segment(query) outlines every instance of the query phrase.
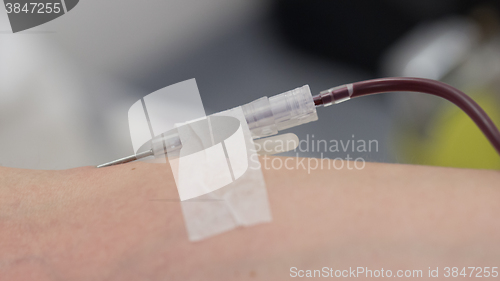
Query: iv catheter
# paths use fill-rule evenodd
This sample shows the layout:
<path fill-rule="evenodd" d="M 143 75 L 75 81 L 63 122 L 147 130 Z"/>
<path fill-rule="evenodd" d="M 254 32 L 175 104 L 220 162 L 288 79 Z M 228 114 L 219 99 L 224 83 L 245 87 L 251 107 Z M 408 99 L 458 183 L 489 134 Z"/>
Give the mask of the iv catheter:
<path fill-rule="evenodd" d="M 455 104 L 467 114 L 475 123 L 500 155 L 500 132 L 493 122 L 480 106 L 466 94 L 455 88 L 444 83 L 428 79 L 416 78 L 395 77 L 369 80 L 343 85 L 326 90 L 313 97 L 307 85 L 269 98 L 264 97 L 242 106 L 243 111 L 250 130 L 254 139 L 275 135 L 280 131 L 286 129 L 317 120 L 316 108 L 340 103 L 356 97 L 387 92 L 414 92 L 434 95 L 445 99 Z M 98 168 L 121 164 L 162 153 L 164 154 L 179 149 L 182 145 L 178 136 L 171 134 L 157 136 L 151 140 L 151 149 L 146 151 L 97 166 Z"/>

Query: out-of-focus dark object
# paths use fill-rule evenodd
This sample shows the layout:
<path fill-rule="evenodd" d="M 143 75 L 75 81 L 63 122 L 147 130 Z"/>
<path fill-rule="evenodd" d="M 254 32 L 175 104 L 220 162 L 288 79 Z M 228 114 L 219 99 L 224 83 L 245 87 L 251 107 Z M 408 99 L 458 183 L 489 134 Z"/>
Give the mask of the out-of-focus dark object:
<path fill-rule="evenodd" d="M 480 4 L 488 4 L 493 6 L 500 7 L 500 1 L 482 0 L 356 0 L 341 1 L 320 0 L 275 0 L 273 11 L 273 17 L 279 32 L 287 42 L 301 50 L 321 57 L 352 64 L 363 67 L 374 72 L 378 71 L 379 60 L 384 51 L 403 35 L 422 21 L 432 20 L 451 15 L 464 15 Z"/>

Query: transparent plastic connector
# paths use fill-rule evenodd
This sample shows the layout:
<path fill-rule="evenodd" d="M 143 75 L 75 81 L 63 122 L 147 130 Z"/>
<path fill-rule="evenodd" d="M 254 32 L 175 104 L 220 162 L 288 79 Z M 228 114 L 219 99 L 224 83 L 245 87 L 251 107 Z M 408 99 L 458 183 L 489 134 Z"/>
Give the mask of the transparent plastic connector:
<path fill-rule="evenodd" d="M 318 118 L 315 105 L 308 85 L 270 97 L 263 97 L 247 104 L 241 106 L 244 115 L 253 138 L 256 139 L 269 136 L 276 135 L 279 131 L 317 120 Z M 153 138 L 150 143 L 152 154 L 157 158 L 166 154 L 172 155 L 176 153 L 182 146 L 177 129 L 175 128 Z"/>
<path fill-rule="evenodd" d="M 269 98 L 264 97 L 242 106 L 243 111 L 247 122 L 253 137 L 257 138 L 275 135 L 279 131 L 317 120 L 318 119 L 315 105 L 308 85 L 300 87 Z"/>
<path fill-rule="evenodd" d="M 156 158 L 164 158 L 165 153 L 170 155 L 175 152 L 179 152 L 182 145 L 177 129 L 173 129 L 168 132 L 162 134 L 153 138 L 151 141 L 151 147 L 153 154 Z"/>
<path fill-rule="evenodd" d="M 278 130 L 268 97 L 263 97 L 245 105 L 241 106 L 245 117 L 253 138 L 258 138 L 277 134 Z"/>

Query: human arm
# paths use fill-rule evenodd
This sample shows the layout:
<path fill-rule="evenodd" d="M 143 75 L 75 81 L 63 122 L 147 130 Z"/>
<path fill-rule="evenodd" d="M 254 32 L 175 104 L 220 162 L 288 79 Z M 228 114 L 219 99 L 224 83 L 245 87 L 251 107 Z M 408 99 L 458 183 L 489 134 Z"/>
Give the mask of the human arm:
<path fill-rule="evenodd" d="M 422 269 L 425 277 L 429 267 L 442 269 L 446 266 L 466 267 L 473 266 L 490 267 L 499 266 L 500 206 L 499 172 L 404 165 L 367 163 L 363 170 L 313 169 L 310 174 L 299 167 L 295 169 L 263 170 L 266 182 L 273 219 L 271 223 L 233 230 L 202 241 L 193 243 L 188 241 L 175 185 L 169 168 L 165 165 L 136 162 L 103 169 L 87 167 L 62 171 L 38 171 L 0 167 L 0 280 L 237 280 L 252 279 L 277 280 L 290 278 L 290 268 L 307 269 L 365 267 L 376 269 Z"/>

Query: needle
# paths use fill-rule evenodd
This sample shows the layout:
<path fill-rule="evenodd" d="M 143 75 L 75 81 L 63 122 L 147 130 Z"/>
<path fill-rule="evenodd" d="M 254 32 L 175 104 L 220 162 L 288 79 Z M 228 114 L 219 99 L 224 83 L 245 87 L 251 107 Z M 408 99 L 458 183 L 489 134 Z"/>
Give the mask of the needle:
<path fill-rule="evenodd" d="M 153 155 L 153 151 L 152 149 L 150 150 L 133 155 L 116 160 L 103 164 L 97 166 L 97 168 L 99 168 L 111 166 L 113 165 L 122 164 L 130 162 Z"/>

